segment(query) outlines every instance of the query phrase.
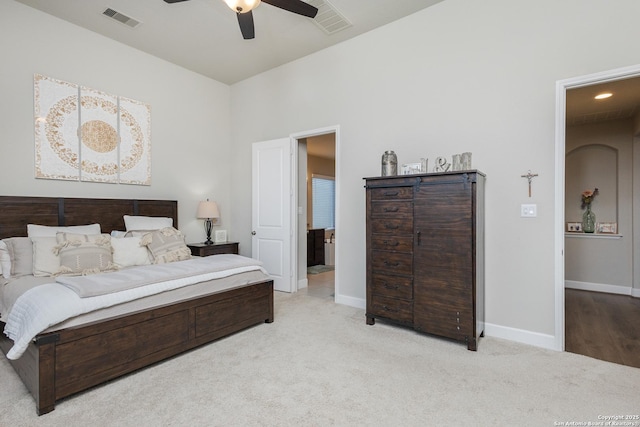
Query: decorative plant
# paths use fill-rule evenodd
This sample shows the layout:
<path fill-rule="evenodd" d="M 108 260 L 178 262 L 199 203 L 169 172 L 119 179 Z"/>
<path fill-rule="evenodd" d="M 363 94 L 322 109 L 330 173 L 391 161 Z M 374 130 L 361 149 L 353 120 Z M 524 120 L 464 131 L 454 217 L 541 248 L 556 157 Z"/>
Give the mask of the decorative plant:
<path fill-rule="evenodd" d="M 582 192 L 582 196 L 581 197 L 582 201 L 581 208 L 584 209 L 588 206 L 590 206 L 592 202 L 595 197 L 599 192 L 598 188 L 595 188 L 593 191 L 589 190 Z"/>

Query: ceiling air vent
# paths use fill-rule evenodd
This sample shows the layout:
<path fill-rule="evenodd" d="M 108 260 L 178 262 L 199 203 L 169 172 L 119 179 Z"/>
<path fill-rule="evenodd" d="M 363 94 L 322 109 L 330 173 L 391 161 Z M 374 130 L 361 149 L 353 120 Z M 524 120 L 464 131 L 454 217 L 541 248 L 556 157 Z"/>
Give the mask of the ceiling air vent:
<path fill-rule="evenodd" d="M 335 7 L 326 0 L 309 0 L 306 2 L 318 8 L 318 13 L 313 21 L 328 34 L 332 34 L 339 31 L 352 26 L 352 25 Z"/>
<path fill-rule="evenodd" d="M 128 16 L 114 10 L 110 8 L 106 8 L 102 14 L 132 28 L 136 28 L 141 22 Z"/>

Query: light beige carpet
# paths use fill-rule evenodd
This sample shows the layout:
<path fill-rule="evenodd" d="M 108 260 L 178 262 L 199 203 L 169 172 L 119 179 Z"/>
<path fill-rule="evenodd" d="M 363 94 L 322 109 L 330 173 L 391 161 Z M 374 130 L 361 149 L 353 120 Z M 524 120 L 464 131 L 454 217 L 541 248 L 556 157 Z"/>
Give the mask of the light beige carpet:
<path fill-rule="evenodd" d="M 597 422 L 604 416 L 640 413 L 640 369 L 617 365 L 569 353 L 555 352 L 488 337 L 480 340 L 478 352 L 470 352 L 461 344 L 419 334 L 407 329 L 377 322 L 373 327 L 365 325 L 364 311 L 335 304 L 327 299 L 310 297 L 303 292 L 295 295 L 277 293 L 275 323 L 260 325 L 60 402 L 52 413 L 37 417 L 34 402 L 4 357 L 0 362 L 0 426 L 422 426 L 552 426 L 570 422 Z"/>

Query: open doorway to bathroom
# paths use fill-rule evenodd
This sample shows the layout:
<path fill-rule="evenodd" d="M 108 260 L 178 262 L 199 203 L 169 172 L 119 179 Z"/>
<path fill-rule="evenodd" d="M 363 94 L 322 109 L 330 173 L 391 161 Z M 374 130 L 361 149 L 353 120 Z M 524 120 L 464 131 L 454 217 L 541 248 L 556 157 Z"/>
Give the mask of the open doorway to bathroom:
<path fill-rule="evenodd" d="M 335 223 L 336 189 L 336 133 L 329 133 L 322 135 L 306 138 L 306 196 L 307 263 L 307 293 L 312 296 L 335 299 L 335 250 L 337 239 Z"/>

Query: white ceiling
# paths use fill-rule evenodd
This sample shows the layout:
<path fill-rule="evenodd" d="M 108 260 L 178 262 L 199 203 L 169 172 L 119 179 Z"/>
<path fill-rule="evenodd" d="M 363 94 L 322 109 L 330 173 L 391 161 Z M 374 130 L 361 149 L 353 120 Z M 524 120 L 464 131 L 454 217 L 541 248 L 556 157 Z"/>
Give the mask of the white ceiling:
<path fill-rule="evenodd" d="M 361 34 L 438 3 L 445 0 L 304 0 L 314 4 L 325 2 L 332 6 L 350 22 L 351 26 L 329 35 L 312 20 L 263 3 L 253 11 L 257 38 L 245 41 L 241 35 L 235 14 L 222 0 L 192 0 L 170 5 L 162 0 L 15 0 L 178 65 L 227 84 L 232 84 Z M 630 117 L 640 112 L 640 77 L 569 90 L 567 94 L 567 124 L 576 124 Z M 102 14 L 107 7 L 142 22 L 137 27 L 132 28 Z M 604 101 L 593 101 L 593 95 L 605 90 L 613 92 L 614 96 Z"/>
<path fill-rule="evenodd" d="M 444 0 L 324 0 L 337 10 L 353 25 L 330 35 L 308 18 L 291 13 L 264 3 L 260 4 L 253 12 L 256 36 L 254 40 L 243 40 L 239 29 L 236 14 L 221 0 L 194 0 L 173 4 L 169 4 L 162 0 L 15 0 L 183 67 L 227 84 L 232 84 L 371 30 L 438 3 Z M 102 15 L 107 7 L 141 22 L 137 27 L 133 28 Z"/>
<path fill-rule="evenodd" d="M 571 125 L 577 125 L 633 117 L 640 112 L 640 77 L 614 81 L 568 90 L 566 98 L 566 124 Z M 600 101 L 593 98 L 602 92 L 609 92 L 614 95 Z"/>

